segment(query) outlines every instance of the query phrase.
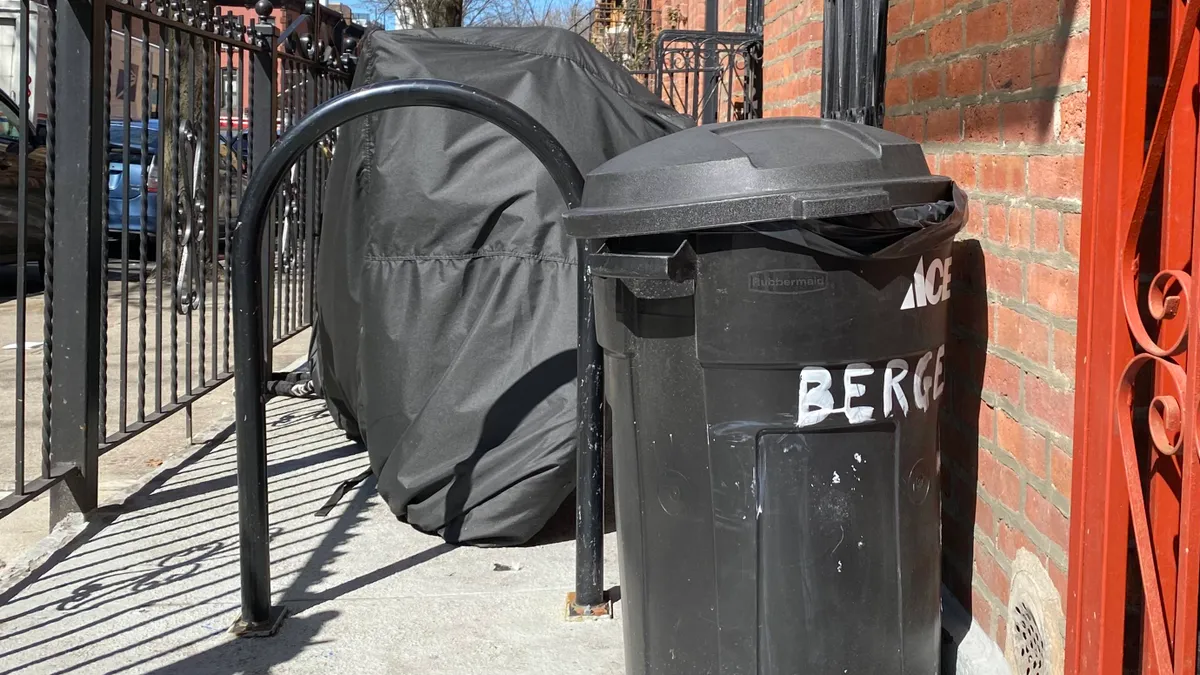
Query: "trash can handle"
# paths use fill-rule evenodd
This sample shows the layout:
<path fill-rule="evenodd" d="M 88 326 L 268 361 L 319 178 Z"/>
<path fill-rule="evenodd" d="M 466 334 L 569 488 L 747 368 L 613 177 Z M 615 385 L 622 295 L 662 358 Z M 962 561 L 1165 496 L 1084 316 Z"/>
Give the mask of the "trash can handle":
<path fill-rule="evenodd" d="M 672 254 L 618 253 L 610 251 L 607 243 L 592 253 L 588 260 L 588 271 L 594 276 L 609 278 L 649 280 L 662 280 L 682 282 L 695 278 L 696 256 L 689 242 L 684 240 Z"/>

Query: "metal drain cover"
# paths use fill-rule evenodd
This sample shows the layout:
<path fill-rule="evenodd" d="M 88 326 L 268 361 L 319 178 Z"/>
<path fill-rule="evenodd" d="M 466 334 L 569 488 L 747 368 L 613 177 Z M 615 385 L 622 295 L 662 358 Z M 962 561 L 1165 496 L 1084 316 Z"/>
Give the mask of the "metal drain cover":
<path fill-rule="evenodd" d="M 1013 657 L 1018 675 L 1047 675 L 1049 670 L 1047 663 L 1047 641 L 1037 620 L 1029 606 L 1024 602 L 1020 602 L 1013 609 L 1013 624 L 1010 629 L 1013 637 Z"/>

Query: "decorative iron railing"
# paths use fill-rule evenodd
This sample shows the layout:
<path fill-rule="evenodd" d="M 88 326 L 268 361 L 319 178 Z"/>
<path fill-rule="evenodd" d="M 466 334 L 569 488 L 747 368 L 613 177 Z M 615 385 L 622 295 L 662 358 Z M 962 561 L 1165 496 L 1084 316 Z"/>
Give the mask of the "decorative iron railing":
<path fill-rule="evenodd" d="M 659 36 L 656 46 L 653 76 L 655 89 L 664 100 L 678 111 L 691 116 L 701 123 L 712 123 L 757 118 L 762 116 L 762 66 L 763 44 L 761 35 L 744 33 L 665 30 Z"/>
<path fill-rule="evenodd" d="M 276 139 L 312 108 L 347 89 L 360 30 L 326 7 L 294 0 L 260 1 L 250 10 L 240 0 L 227 9 L 204 2 L 103 0 L 77 4 L 0 1 L 0 14 L 11 13 L 20 63 L 0 75 L 10 105 L 0 106 L 12 153 L 0 165 L 0 264 L 15 265 L 14 288 L 1 290 L 15 299 L 15 320 L 0 327 L 0 339 L 16 358 L 14 390 L 15 424 L 0 428 L 0 440 L 14 447 L 12 464 L 0 460 L 0 519 L 49 490 L 52 518 L 96 507 L 99 456 L 182 410 L 190 439 L 193 403 L 232 378 L 232 290 L 227 263 L 235 218 L 248 179 Z M 330 157 L 314 148 L 301 159 L 272 207 L 265 288 L 271 342 L 281 342 L 311 324 L 314 270 L 320 226 L 321 192 Z M 35 324 L 26 319 L 39 309 L 45 319 Z"/>

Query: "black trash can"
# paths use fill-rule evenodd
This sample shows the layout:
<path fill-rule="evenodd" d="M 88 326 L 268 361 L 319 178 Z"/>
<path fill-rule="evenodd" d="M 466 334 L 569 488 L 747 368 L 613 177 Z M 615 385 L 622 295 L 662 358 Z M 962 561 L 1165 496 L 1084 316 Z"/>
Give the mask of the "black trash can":
<path fill-rule="evenodd" d="M 940 541 L 938 475 L 938 407 L 945 399 L 945 349 L 953 238 L 966 218 L 966 199 L 950 180 L 930 174 L 920 145 L 884 130 L 827 120 L 777 119 L 714 125 L 683 131 L 628 151 L 589 174 L 582 206 L 565 218 L 569 234 L 603 241 L 590 263 L 611 418 L 626 660 L 628 674 L 934 675 L 940 648 Z"/>

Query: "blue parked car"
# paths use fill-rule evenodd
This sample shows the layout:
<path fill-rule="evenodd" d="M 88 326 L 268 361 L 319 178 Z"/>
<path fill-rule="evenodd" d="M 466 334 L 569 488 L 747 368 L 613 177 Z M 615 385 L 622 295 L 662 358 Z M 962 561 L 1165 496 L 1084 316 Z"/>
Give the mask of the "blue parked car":
<path fill-rule="evenodd" d="M 128 231 L 136 235 L 145 232 L 153 237 L 157 231 L 158 209 L 158 190 L 157 171 L 159 140 L 159 120 L 151 118 L 146 126 L 140 121 L 131 121 L 128 129 L 129 147 L 129 163 L 128 172 L 124 171 L 124 145 L 127 131 L 123 121 L 111 123 L 109 136 L 108 209 L 108 231 L 116 235 L 122 233 L 125 214 L 125 200 L 128 199 Z M 144 152 L 150 180 L 143 181 L 142 170 L 142 158 Z M 142 149 L 144 127 L 147 132 L 147 147 Z M 145 214 L 143 214 L 143 189 L 146 193 Z"/>
<path fill-rule="evenodd" d="M 111 123 L 109 136 L 108 219 L 108 232 L 114 235 L 121 235 L 125 218 L 125 202 L 128 198 L 128 232 L 137 236 L 143 232 L 152 237 L 156 235 L 159 214 L 160 140 L 159 119 L 150 119 L 145 127 L 141 121 L 131 121 L 128 129 L 129 145 L 129 171 L 124 171 L 124 148 L 126 129 L 123 121 Z M 219 171 L 215 177 L 217 185 L 216 226 L 219 241 L 228 220 L 236 217 L 247 178 L 244 169 L 245 164 L 230 147 L 228 140 L 221 135 L 219 142 Z M 143 181 L 142 168 L 142 152 L 146 152 L 146 167 L 148 175 Z M 144 127 L 148 146 L 145 150 L 141 147 Z M 145 214 L 143 214 L 143 191 L 145 191 Z"/>

